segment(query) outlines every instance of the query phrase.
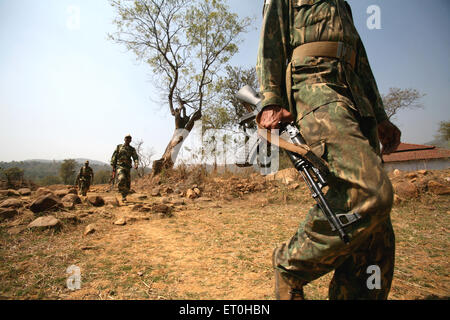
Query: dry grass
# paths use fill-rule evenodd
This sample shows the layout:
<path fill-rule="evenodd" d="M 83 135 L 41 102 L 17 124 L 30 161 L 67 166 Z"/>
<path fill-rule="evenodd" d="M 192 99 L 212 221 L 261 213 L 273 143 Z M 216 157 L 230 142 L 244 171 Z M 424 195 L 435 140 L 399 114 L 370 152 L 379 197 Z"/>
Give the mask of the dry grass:
<path fill-rule="evenodd" d="M 94 213 L 82 218 L 81 224 L 65 224 L 61 231 L 24 232 L 14 235 L 8 234 L 8 224 L 0 224 L 0 298 L 7 299 L 273 299 L 273 275 L 271 265 L 272 249 L 281 242 L 286 241 L 295 231 L 307 210 L 314 202 L 304 188 L 292 192 L 282 186 L 275 194 L 253 193 L 237 199 L 210 201 L 192 201 L 182 208 L 175 211 L 172 218 L 133 221 L 124 226 L 112 225 L 115 218 L 132 214 L 132 205 L 106 209 L 96 209 Z M 393 209 L 392 217 L 396 238 L 396 267 L 390 299 L 448 299 L 450 292 L 448 260 L 450 201 L 449 196 L 435 196 L 425 193 L 421 198 L 397 206 Z M 308 285 L 305 290 L 309 299 L 326 299 L 330 274 Z M 81 290 L 72 291 L 66 288 L 66 269 L 73 264 L 81 268 Z M 96 222 L 97 232 L 83 237 L 85 225 Z M 143 202 L 155 202 L 159 199 L 150 197 Z"/>

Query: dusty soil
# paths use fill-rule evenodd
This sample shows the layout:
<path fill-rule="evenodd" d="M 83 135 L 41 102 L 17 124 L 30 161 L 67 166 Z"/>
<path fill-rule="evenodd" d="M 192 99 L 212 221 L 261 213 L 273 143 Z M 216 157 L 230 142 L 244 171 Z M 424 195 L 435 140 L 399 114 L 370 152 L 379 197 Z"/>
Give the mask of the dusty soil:
<path fill-rule="evenodd" d="M 289 239 L 313 202 L 303 185 L 268 182 L 256 176 L 243 178 L 227 176 L 189 181 L 182 179 L 177 182 L 168 178 L 159 183 L 148 179 L 133 185 L 137 193 L 129 196 L 129 202 L 114 206 L 91 207 L 85 200 L 73 210 L 51 213 L 64 222 L 61 230 L 33 231 L 25 227 L 34 217 L 25 211 L 20 217 L 0 223 L 0 298 L 5 299 L 274 299 L 271 257 L 273 247 Z M 420 196 L 413 199 L 403 199 L 394 206 L 392 217 L 396 238 L 396 267 L 389 299 L 446 299 L 450 298 L 449 255 L 450 196 L 434 194 L 421 189 Z M 326 299 L 331 273 L 307 285 L 305 292 L 308 299 Z M 82 288 L 74 290 L 67 289 L 67 268 L 73 265 L 80 267 Z M 121 198 L 114 192 L 108 192 L 108 186 L 93 186 L 88 194 Z M 182 193 L 194 183 L 202 191 L 201 198 L 187 199 Z M 170 214 L 159 214 L 147 209 L 164 201 L 170 208 Z M 445 184 L 450 174 L 448 170 L 428 174 Z M 161 196 L 151 196 L 155 188 L 170 192 Z M 84 236 L 85 227 L 94 224 L 96 231 Z M 126 225 L 114 225 L 119 218 L 124 218 Z M 403 174 L 402 181 L 410 179 Z M 397 175 L 393 180 L 401 180 Z"/>

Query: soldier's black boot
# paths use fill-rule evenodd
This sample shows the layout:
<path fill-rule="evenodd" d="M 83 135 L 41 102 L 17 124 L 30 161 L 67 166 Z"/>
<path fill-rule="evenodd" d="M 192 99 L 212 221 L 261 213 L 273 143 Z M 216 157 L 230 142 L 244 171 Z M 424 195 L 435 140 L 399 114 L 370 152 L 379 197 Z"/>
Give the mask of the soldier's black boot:
<path fill-rule="evenodd" d="M 275 298 L 278 300 L 305 300 L 303 289 L 303 287 L 293 287 L 287 283 L 287 282 L 282 276 L 280 272 L 276 267 L 275 260 L 276 254 L 278 250 L 276 248 L 273 253 L 272 260 L 275 276 Z"/>

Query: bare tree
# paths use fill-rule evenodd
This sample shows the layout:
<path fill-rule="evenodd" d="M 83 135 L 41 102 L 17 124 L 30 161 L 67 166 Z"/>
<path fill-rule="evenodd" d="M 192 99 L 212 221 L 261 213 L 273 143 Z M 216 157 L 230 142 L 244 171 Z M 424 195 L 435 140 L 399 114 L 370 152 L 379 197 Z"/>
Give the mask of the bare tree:
<path fill-rule="evenodd" d="M 409 89 L 390 88 L 388 93 L 382 96 L 382 98 L 386 113 L 389 119 L 394 118 L 398 111 L 406 109 L 423 108 L 423 105 L 420 103 L 420 99 L 425 96 L 415 89 L 407 88 Z"/>
<path fill-rule="evenodd" d="M 145 149 L 143 146 L 144 142 L 143 140 L 137 140 L 137 141 L 133 143 L 139 158 L 138 162 L 139 164 L 138 171 L 138 175 L 142 177 L 150 168 L 152 163 L 152 159 L 153 157 L 156 153 L 154 149 L 150 147 Z"/>
<path fill-rule="evenodd" d="M 170 140 L 162 157 L 153 163 L 153 173 L 157 174 L 164 168 L 173 167 L 178 151 L 197 120 L 201 119 L 204 106 L 209 97 L 209 91 L 222 65 L 226 63 L 238 50 L 239 34 L 247 29 L 250 19 L 239 19 L 237 15 L 230 12 L 227 6 L 216 0 L 138 0 L 132 1 L 111 0 L 111 4 L 117 11 L 118 16 L 114 21 L 117 27 L 117 32 L 109 37 L 118 43 L 125 45 L 127 49 L 135 53 L 139 59 L 148 63 L 153 69 L 163 98 L 175 120 L 175 132 Z"/>

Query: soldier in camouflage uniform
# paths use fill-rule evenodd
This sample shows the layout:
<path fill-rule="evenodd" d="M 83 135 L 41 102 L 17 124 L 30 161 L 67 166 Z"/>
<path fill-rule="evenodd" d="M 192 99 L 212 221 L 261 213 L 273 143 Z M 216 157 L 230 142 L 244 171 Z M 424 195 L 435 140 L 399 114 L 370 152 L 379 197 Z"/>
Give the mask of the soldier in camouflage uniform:
<path fill-rule="evenodd" d="M 89 161 L 86 161 L 84 166 L 80 168 L 80 171 L 76 179 L 76 184 L 78 187 L 81 194 L 81 195 L 86 196 L 86 194 L 89 189 L 89 188 L 93 181 L 94 177 L 94 173 L 91 167 L 89 167 Z"/>
<path fill-rule="evenodd" d="M 130 191 L 131 183 L 130 171 L 132 167 L 132 159 L 134 160 L 134 164 L 136 171 L 138 168 L 138 156 L 136 152 L 135 148 L 130 145 L 132 139 L 131 135 L 127 135 L 124 140 L 124 144 L 119 144 L 113 154 L 111 160 L 111 166 L 112 166 L 114 175 L 116 175 L 118 180 L 118 187 L 119 191 L 122 195 L 122 201 L 126 201 L 126 197 Z"/>
<path fill-rule="evenodd" d="M 329 299 L 387 299 L 393 275 L 395 243 L 390 217 L 393 200 L 393 190 L 389 178 L 382 168 L 381 153 L 390 153 L 396 149 L 400 141 L 400 130 L 388 121 L 362 42 L 354 25 L 350 7 L 344 0 L 265 0 L 264 17 L 258 53 L 257 69 L 263 96 L 262 109 L 256 119 L 261 127 L 269 129 L 277 128 L 279 122 L 295 120 L 305 140 L 315 154 L 325 160 L 330 170 L 329 187 L 326 198 L 335 213 L 359 213 L 362 218 L 344 229 L 352 240 L 346 245 L 332 229 L 317 205 L 310 209 L 305 219 L 291 239 L 273 251 L 273 265 L 275 269 L 275 291 L 277 299 L 304 299 L 303 287 L 308 283 L 334 270 L 334 275 L 329 288 Z M 369 266 L 376 266 L 380 269 L 381 289 L 367 286 Z M 380 152 L 380 140 L 383 148 Z"/>

